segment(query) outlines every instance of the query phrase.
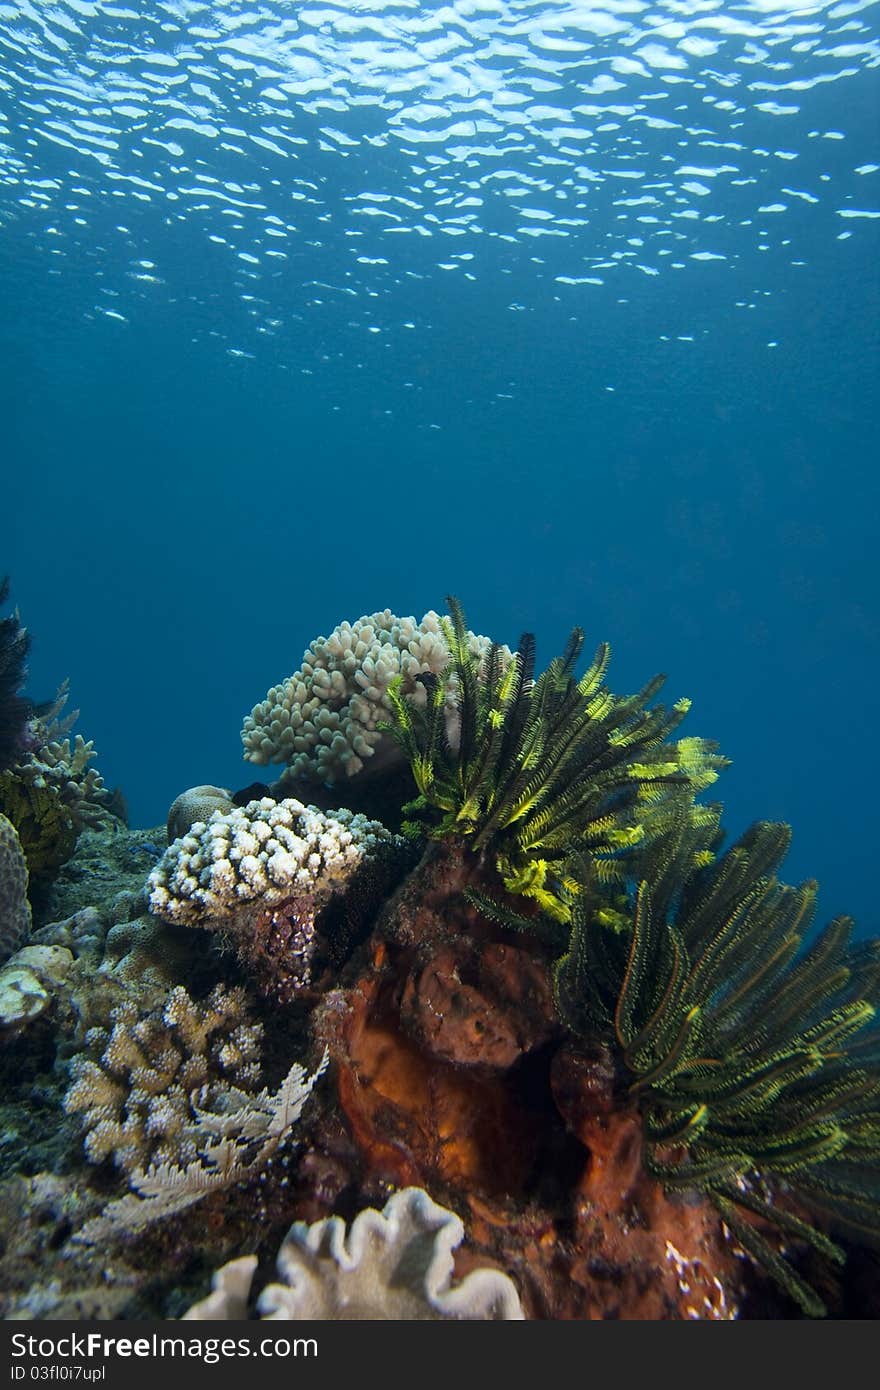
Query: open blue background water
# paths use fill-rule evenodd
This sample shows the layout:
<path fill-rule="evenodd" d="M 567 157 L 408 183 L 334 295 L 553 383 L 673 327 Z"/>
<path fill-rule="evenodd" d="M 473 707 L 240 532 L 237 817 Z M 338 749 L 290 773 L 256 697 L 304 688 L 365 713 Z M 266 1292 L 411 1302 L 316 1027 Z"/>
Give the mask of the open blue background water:
<path fill-rule="evenodd" d="M 715 737 L 734 763 L 718 786 L 731 834 L 758 817 L 790 820 L 796 833 L 787 876 L 820 878 L 823 915 L 847 910 L 875 932 L 878 634 L 878 103 L 876 6 L 583 6 L 554 4 L 148 5 L 137 12 L 70 2 L 50 7 L 0 4 L 0 398 L 3 469 L 0 563 L 33 636 L 30 692 L 49 696 L 65 675 L 108 784 L 121 784 L 135 825 L 159 823 L 180 790 L 202 780 L 241 787 L 258 772 L 240 759 L 240 720 L 269 687 L 294 670 L 311 638 L 375 608 L 420 615 L 456 592 L 474 629 L 512 643 L 529 627 L 549 660 L 575 622 L 614 647 L 610 686 L 624 692 L 663 669 L 669 698 L 693 697 L 685 731 Z"/>

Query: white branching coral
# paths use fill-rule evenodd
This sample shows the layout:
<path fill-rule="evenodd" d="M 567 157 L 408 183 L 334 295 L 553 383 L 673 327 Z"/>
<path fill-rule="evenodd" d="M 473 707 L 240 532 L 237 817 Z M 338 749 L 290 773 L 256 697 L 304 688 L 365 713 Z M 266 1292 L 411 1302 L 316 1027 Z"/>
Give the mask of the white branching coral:
<path fill-rule="evenodd" d="M 5 960 L 27 940 L 31 927 L 31 910 L 27 895 L 28 881 L 28 870 L 17 831 L 9 819 L 0 812 L 0 963 Z"/>
<path fill-rule="evenodd" d="M 277 802 L 265 796 L 224 814 L 214 813 L 207 822 L 196 822 L 188 833 L 171 844 L 148 877 L 149 910 L 170 922 L 214 930 L 233 927 L 241 909 L 257 902 L 263 910 L 303 896 L 317 906 L 343 885 L 365 857 L 395 838 L 378 822 L 345 810 L 326 814 L 291 797 Z"/>
<path fill-rule="evenodd" d="M 213 1109 L 232 1110 L 248 1102 L 261 1073 L 262 1026 L 249 1018 L 244 991 L 217 986 L 201 1004 L 191 999 L 184 986 L 176 986 L 161 1007 L 140 1014 L 135 1003 L 127 999 L 112 1009 L 110 1030 L 95 1028 L 86 1033 L 86 1047 L 98 1057 L 78 1056 L 71 1065 L 72 1082 L 65 1096 L 65 1110 L 80 1115 L 85 1132 L 84 1151 L 90 1161 L 97 1164 L 109 1158 L 128 1175 L 156 1164 L 184 1164 L 198 1160 L 205 1138 L 203 1113 Z"/>
<path fill-rule="evenodd" d="M 287 763 L 290 775 L 331 784 L 359 772 L 377 753 L 397 757 L 400 750 L 376 727 L 391 716 L 387 689 L 394 676 L 403 676 L 402 694 L 417 703 L 426 700 L 425 690 L 418 678 L 426 673 L 441 676 L 450 660 L 438 613 L 430 611 L 417 623 L 414 617 L 397 618 L 387 609 L 340 625 L 327 637 L 318 637 L 305 652 L 301 667 L 279 685 L 273 687 L 245 720 L 242 731 L 245 759 L 256 764 Z M 454 724 L 457 689 L 453 676 L 446 681 L 448 720 Z M 490 648 L 489 638 L 468 634 L 474 652 L 482 654 Z"/>
<path fill-rule="evenodd" d="M 464 1237 L 464 1227 L 456 1214 L 434 1202 L 422 1188 L 405 1188 L 392 1195 L 381 1212 L 371 1208 L 359 1213 L 349 1231 L 339 1216 L 309 1224 L 295 1223 L 282 1244 L 277 1263 L 282 1282 L 268 1285 L 258 1299 L 257 1310 L 267 1320 L 442 1320 L 523 1320 L 524 1314 L 515 1285 L 507 1275 L 495 1269 L 475 1269 L 457 1284 L 453 1284 L 454 1251 Z M 246 1255 L 222 1267 L 214 1277 L 212 1292 L 184 1315 L 187 1320 L 204 1320 L 246 1317 L 247 1299 L 257 1260 Z"/>

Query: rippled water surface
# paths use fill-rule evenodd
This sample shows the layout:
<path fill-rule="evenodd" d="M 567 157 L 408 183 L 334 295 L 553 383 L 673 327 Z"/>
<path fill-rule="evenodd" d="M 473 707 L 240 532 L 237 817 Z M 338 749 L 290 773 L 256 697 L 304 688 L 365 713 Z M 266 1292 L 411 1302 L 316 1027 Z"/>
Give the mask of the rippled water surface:
<path fill-rule="evenodd" d="M 777 251 L 795 267 L 804 255 L 804 227 L 844 240 L 880 214 L 877 168 L 867 153 L 857 107 L 880 50 L 869 4 L 615 3 L 599 6 L 524 0 L 420 4 L 148 3 L 138 7 L 60 0 L 56 3 L 0 4 L 1 89 L 6 109 L 0 140 L 0 217 L 14 222 L 55 269 L 75 258 L 83 311 L 128 320 L 140 299 L 170 292 L 216 305 L 209 331 L 230 354 L 258 354 L 264 337 L 290 339 L 303 319 L 320 320 L 340 303 L 363 334 L 399 328 L 407 278 L 472 280 L 516 266 L 510 309 L 528 306 L 538 284 L 552 284 L 573 307 L 604 283 L 634 295 L 643 276 L 726 275 L 730 295 L 773 293 L 775 272 L 761 270 L 760 252 Z M 249 308 L 232 333 L 218 318 L 232 293 Z M 189 252 L 204 258 L 182 274 L 176 251 L 185 227 Z M 855 109 L 853 143 L 842 119 L 849 100 Z M 748 261 L 747 283 L 734 273 Z"/>

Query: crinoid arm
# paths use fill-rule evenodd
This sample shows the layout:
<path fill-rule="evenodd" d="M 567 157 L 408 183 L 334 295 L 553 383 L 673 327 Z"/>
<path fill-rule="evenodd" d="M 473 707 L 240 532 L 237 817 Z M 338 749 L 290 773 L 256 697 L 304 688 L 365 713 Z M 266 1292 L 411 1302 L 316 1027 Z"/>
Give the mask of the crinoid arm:
<path fill-rule="evenodd" d="M 837 917 L 808 944 L 816 897 L 815 882 L 792 887 L 779 882 L 777 871 L 790 839 L 787 826 L 759 822 L 713 864 L 701 864 L 701 833 L 683 821 L 654 880 L 642 879 L 633 901 L 629 934 L 610 935 L 589 913 L 587 901 L 575 911 L 569 948 L 556 967 L 557 1002 L 564 1017 L 581 1035 L 612 1029 L 629 1090 L 642 1112 L 648 1169 L 670 1190 L 699 1190 L 712 1200 L 736 1240 L 811 1316 L 824 1312 L 823 1304 L 786 1255 L 786 1242 L 805 1245 L 838 1263 L 844 1257 L 835 1234 L 880 1242 L 880 1041 L 875 1014 L 880 987 L 877 944 L 853 945 L 851 919 Z M 682 890 L 671 894 L 671 866 L 684 870 Z"/>
<path fill-rule="evenodd" d="M 470 642 L 461 603 L 449 596 L 449 616 L 440 621 L 450 656 L 448 667 L 420 708 L 405 700 L 399 683 L 389 688 L 392 719 L 383 728 L 394 736 L 409 760 L 418 791 L 417 822 L 432 839 L 457 838 L 494 869 L 503 891 L 531 899 L 545 916 L 567 924 L 572 916 L 566 864 L 573 854 L 587 853 L 606 882 L 620 881 L 640 863 L 649 863 L 652 848 L 726 765 L 713 744 L 698 738 L 670 739 L 690 708 L 685 699 L 668 708 L 653 703 L 664 677 L 654 677 L 632 696 L 616 697 L 603 684 L 611 650 L 602 642 L 581 679 L 574 675 L 585 637 L 576 627 L 562 653 L 535 679 L 535 639 L 524 633 L 512 658 L 498 643 L 482 650 Z M 457 692 L 455 738 L 450 738 L 441 693 L 452 682 Z"/>

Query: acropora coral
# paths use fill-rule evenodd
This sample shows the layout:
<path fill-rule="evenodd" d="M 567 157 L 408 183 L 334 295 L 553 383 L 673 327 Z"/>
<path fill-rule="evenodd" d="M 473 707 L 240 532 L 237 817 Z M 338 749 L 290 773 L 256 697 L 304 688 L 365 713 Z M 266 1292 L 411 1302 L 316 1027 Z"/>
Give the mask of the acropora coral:
<path fill-rule="evenodd" d="M 130 1233 L 183 1210 L 211 1193 L 258 1175 L 297 1120 L 324 1063 L 309 1077 L 299 1063 L 292 1064 L 279 1090 L 257 1089 L 262 1073 L 262 1025 L 249 1017 L 244 992 L 217 985 L 205 1001 L 194 1001 L 183 986 L 176 986 L 162 1006 L 143 1014 L 126 1001 L 113 1011 L 110 1034 L 97 1028 L 85 1037 L 88 1050 L 100 1056 L 76 1058 L 64 1102 L 67 1112 L 80 1115 L 85 1129 L 85 1154 L 92 1164 L 110 1159 L 126 1173 L 132 1192 L 107 1205 L 103 1215 L 79 1230 L 76 1239 L 94 1242 L 111 1237 L 115 1229 Z"/>
<path fill-rule="evenodd" d="M 87 1052 L 75 1059 L 71 1069 L 71 1082 L 65 1097 L 65 1109 L 80 1116 L 84 1131 L 84 1153 L 91 1163 L 109 1159 L 127 1174 L 160 1163 L 185 1164 L 197 1159 L 204 1136 L 197 1114 L 210 1107 L 217 1094 L 254 1090 L 261 1073 L 262 1026 L 249 1017 L 244 992 L 216 987 L 205 1002 L 193 1001 L 183 986 L 177 986 L 161 1006 L 143 1013 L 128 999 L 112 1010 L 110 1030 L 94 1028 L 86 1036 Z"/>

